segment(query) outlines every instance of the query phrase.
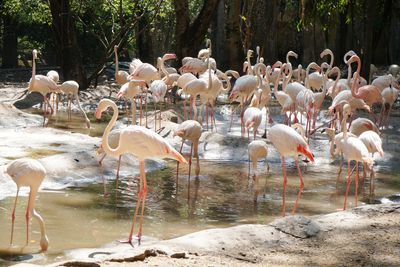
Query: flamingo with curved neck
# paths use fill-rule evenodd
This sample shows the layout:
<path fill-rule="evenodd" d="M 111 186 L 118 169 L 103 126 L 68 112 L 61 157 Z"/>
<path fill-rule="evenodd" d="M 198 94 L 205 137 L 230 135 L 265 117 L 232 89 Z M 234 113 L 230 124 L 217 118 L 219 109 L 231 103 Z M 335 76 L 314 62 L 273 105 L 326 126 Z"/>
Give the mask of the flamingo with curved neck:
<path fill-rule="evenodd" d="M 142 207 L 141 211 L 140 224 L 138 234 L 138 239 L 140 244 L 142 232 L 142 225 L 144 217 L 145 202 L 147 193 L 147 183 L 145 171 L 145 159 L 152 158 L 169 158 L 174 159 L 182 163 L 187 163 L 186 159 L 177 151 L 162 137 L 156 133 L 144 127 L 140 126 L 132 125 L 121 130 L 118 144 L 116 148 L 111 148 L 109 142 L 109 135 L 112 128 L 114 126 L 118 116 L 118 109 L 116 105 L 112 100 L 106 99 L 102 99 L 99 104 L 95 114 L 97 119 L 101 118 L 101 113 L 110 107 L 113 109 L 113 115 L 109 123 L 105 129 L 102 139 L 102 147 L 107 154 L 118 157 L 120 155 L 128 153 L 135 155 L 139 159 L 140 167 L 140 187 L 130 233 L 127 242 L 132 244 L 132 238 L 137 215 L 140 206 Z"/>

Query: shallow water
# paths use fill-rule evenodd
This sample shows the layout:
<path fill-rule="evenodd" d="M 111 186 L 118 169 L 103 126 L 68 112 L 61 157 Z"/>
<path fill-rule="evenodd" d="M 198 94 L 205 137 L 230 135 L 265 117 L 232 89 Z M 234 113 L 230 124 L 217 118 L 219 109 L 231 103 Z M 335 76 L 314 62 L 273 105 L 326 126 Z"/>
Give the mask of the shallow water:
<path fill-rule="evenodd" d="M 248 174 L 247 156 L 241 151 L 233 161 L 229 159 L 230 155 L 222 155 L 210 152 L 215 144 L 209 144 L 209 150 L 200 149 L 200 155 L 208 160 L 201 159 L 201 176 L 188 178 L 188 167 L 180 165 L 178 187 L 176 183 L 176 163 L 168 160 L 162 169 L 147 172 L 149 190 L 146 202 L 146 208 L 143 231 L 143 243 L 152 238 L 166 239 L 209 228 L 230 226 L 248 223 L 267 223 L 281 216 L 282 200 L 282 175 L 280 159 L 271 144 L 268 159 L 270 167 L 269 173 L 265 162 L 258 162 L 258 181 Z M 86 247 L 96 247 L 121 239 L 126 239 L 129 233 L 137 196 L 138 180 L 132 174 L 135 170 L 124 168 L 122 172 L 118 189 L 116 189 L 112 173 L 106 172 L 110 194 L 108 198 L 103 198 L 103 187 L 100 182 L 62 190 L 42 190 L 36 202 L 36 208 L 45 220 L 50 243 L 49 251 L 44 254 L 35 254 L 32 259 L 25 257 L 8 258 L 1 253 L 8 247 L 11 224 L 11 214 L 14 198 L 10 197 L 0 200 L 0 264 L 10 265 L 22 260 L 43 264 L 66 259 L 65 250 Z M 343 208 L 347 163 L 337 185 L 338 160 L 332 162 L 329 158 L 326 137 L 319 133 L 310 141 L 317 163 L 307 165 L 302 163 L 301 169 L 304 177 L 305 187 L 298 206 L 297 214 L 308 215 L 329 213 Z M 359 204 L 374 203 L 382 198 L 400 193 L 400 166 L 397 161 L 400 155 L 398 135 L 398 112 L 394 111 L 391 121 L 395 126 L 383 134 L 385 155 L 383 159 L 376 157 L 375 169 L 376 173 L 375 195 L 372 199 L 369 194 L 369 178 L 360 183 Z M 299 180 L 294 162 L 290 158 L 287 162 L 288 174 L 288 184 L 286 196 L 286 213 L 290 213 L 298 192 Z M 13 251 L 18 251 L 25 242 L 25 213 L 26 197 L 21 197 L 17 208 L 16 219 L 16 232 Z M 31 243 L 23 250 L 29 254 L 37 251 L 40 235 L 37 223 L 33 220 L 31 228 Z M 349 193 L 348 207 L 354 207 L 354 182 Z M 84 127 L 84 121 L 79 114 L 73 118 L 80 127 Z M 238 135 L 240 127 L 236 121 L 232 130 L 234 135 Z M 227 127 L 219 125 L 219 131 L 227 131 Z M 188 153 L 189 147 L 185 144 L 183 153 Z M 224 121 L 224 116 L 218 115 L 217 120 Z M 280 116 L 274 115 L 274 120 L 279 120 Z M 101 133 L 105 123 L 98 128 Z M 2 263 L 1 258 L 8 260 Z"/>

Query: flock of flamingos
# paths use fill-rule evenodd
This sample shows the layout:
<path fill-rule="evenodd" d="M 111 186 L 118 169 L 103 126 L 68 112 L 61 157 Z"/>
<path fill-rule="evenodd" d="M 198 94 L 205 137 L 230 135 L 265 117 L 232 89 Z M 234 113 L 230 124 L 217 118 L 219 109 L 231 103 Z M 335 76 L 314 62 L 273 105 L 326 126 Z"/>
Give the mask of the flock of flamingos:
<path fill-rule="evenodd" d="M 344 55 L 344 62 L 348 67 L 347 78 L 341 78 L 340 69 L 334 65 L 334 54 L 327 48 L 320 54 L 321 60 L 329 56 L 331 60 L 320 65 L 312 61 L 304 70 L 300 64 L 297 69 L 293 69 L 289 57 L 297 57 L 296 53 L 288 51 L 285 63 L 279 61 L 271 66 L 266 66 L 262 57 L 258 56 L 255 64 L 250 63 L 254 52 L 249 49 L 244 64 L 244 75 L 240 76 L 237 71 L 230 70 L 223 72 L 217 69 L 216 62 L 211 56 L 211 45 L 208 40 L 207 48 L 199 51 L 197 58 L 185 57 L 179 70 L 166 66 L 165 61 L 177 58 L 174 54 L 167 54 L 157 59 L 157 67 L 136 59 L 131 62 L 129 73 L 118 69 L 117 47 L 115 47 L 115 80 L 121 87 L 117 97 L 130 100 L 132 111 L 132 125 L 121 129 L 112 130 L 118 118 L 118 107 L 111 99 L 101 99 L 95 113 L 97 119 L 110 107 L 113 111 L 113 117 L 104 131 L 100 151 L 103 155 L 101 162 L 107 154 L 118 157 L 126 153 L 131 153 L 140 160 L 140 186 L 131 229 L 127 242 L 132 243 L 134 227 L 141 206 L 138 237 L 140 243 L 147 191 L 145 167 L 145 159 L 154 157 L 175 159 L 178 163 L 189 163 L 180 153 L 176 150 L 162 137 L 157 133 L 157 114 L 155 110 L 154 131 L 147 127 L 147 97 L 150 93 L 155 104 L 170 96 L 172 88 L 178 87 L 177 94 L 184 99 L 184 120 L 173 133 L 183 139 L 191 141 L 190 165 L 192 160 L 192 153 L 197 158 L 196 175 L 200 172 L 198 145 L 202 131 L 204 107 L 206 107 L 206 124 L 216 130 L 214 109 L 218 95 L 228 92 L 230 101 L 240 101 L 240 117 L 242 136 L 247 132 L 249 157 L 255 171 L 258 158 L 266 158 L 268 151 L 267 144 L 260 136 L 257 140 L 257 130 L 261 123 L 264 107 L 266 112 L 266 123 L 273 125 L 267 129 L 266 125 L 263 137 L 269 140 L 281 156 L 283 178 L 282 215 L 285 216 L 285 197 L 287 178 L 285 161 L 287 157 L 294 157 L 300 180 L 299 193 L 293 208 L 294 213 L 304 185 L 303 178 L 299 165 L 299 155 L 305 157 L 304 161 L 314 161 L 314 156 L 309 146 L 310 136 L 319 128 L 324 128 L 330 141 L 330 156 L 343 156 L 348 162 L 347 184 L 344 205 L 345 210 L 352 174 L 356 170 L 355 187 L 355 205 L 357 205 L 358 171 L 359 162 L 364 165 L 364 175 L 371 172 L 371 185 L 374 173 L 373 168 L 375 151 L 383 156 L 382 142 L 380 136 L 380 131 L 388 127 L 390 111 L 398 95 L 399 85 L 396 79 L 400 72 L 399 66 L 392 64 L 387 75 L 379 76 L 368 82 L 360 76 L 361 63 L 359 58 L 352 50 Z M 20 186 L 30 186 L 30 192 L 26 215 L 26 238 L 28 243 L 29 235 L 29 216 L 37 217 L 41 228 L 41 239 L 40 244 L 42 251 L 46 251 L 49 244 L 43 219 L 35 209 L 35 199 L 39 187 L 46 174 L 46 170 L 38 161 L 31 159 L 18 159 L 7 165 L 7 172 L 17 185 L 17 191 L 12 216 L 11 245 L 13 241 L 15 211 Z M 54 113 L 48 97 L 52 93 L 63 93 L 68 95 L 68 106 L 70 110 L 72 97 L 77 100 L 78 106 L 85 116 L 86 124 L 90 129 L 90 122 L 79 103 L 78 94 L 79 85 L 74 81 L 67 81 L 59 85 L 57 72 L 51 71 L 45 76 L 36 74 L 35 65 L 37 51 L 33 49 L 32 77 L 29 83 L 29 92 L 40 92 L 44 98 L 44 109 Z M 332 119 L 316 128 L 316 122 L 327 96 L 333 99 L 326 114 L 330 114 Z M 273 96 L 281 107 L 282 123 L 273 122 L 268 109 Z M 370 112 L 372 120 L 365 118 L 352 119 L 359 108 Z M 140 104 L 140 120 L 137 126 L 136 111 L 136 103 Z M 250 132 L 252 128 L 254 141 L 250 142 Z M 356 161 L 355 166 L 351 170 L 350 161 Z M 353 76 L 352 63 L 357 66 Z M 190 102 L 188 109 L 185 105 L 188 98 Z M 234 110 L 232 110 L 231 126 L 233 118 Z M 145 112 L 142 107 L 143 101 L 145 106 Z M 197 107 L 200 103 L 200 114 Z"/>

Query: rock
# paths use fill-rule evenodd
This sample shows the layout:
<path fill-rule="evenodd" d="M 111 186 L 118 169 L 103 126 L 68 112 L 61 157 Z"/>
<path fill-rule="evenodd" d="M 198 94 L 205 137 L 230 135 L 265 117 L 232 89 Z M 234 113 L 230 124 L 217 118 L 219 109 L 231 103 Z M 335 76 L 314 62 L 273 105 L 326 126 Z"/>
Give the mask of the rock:
<path fill-rule="evenodd" d="M 37 104 L 41 103 L 43 101 L 43 97 L 40 93 L 34 92 L 30 93 L 28 93 L 25 97 L 14 102 L 13 104 L 16 108 L 21 109 L 25 109 L 30 108 Z"/>
<path fill-rule="evenodd" d="M 186 258 L 186 256 L 185 252 L 181 252 L 179 253 L 175 253 L 170 256 L 172 258 L 178 258 L 176 259 Z"/>
<path fill-rule="evenodd" d="M 320 226 L 315 222 L 310 219 L 300 215 L 295 215 L 297 216 L 292 216 L 279 219 L 270 224 L 278 230 L 285 233 L 298 238 L 308 238 L 316 236 L 320 230 Z"/>

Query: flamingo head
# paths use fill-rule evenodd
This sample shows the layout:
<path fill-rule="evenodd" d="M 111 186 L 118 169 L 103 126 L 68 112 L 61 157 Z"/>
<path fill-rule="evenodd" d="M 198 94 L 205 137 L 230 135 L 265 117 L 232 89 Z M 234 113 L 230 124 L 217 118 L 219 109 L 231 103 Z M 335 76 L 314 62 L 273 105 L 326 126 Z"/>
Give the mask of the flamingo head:
<path fill-rule="evenodd" d="M 35 48 L 32 52 L 33 56 L 33 59 L 37 59 L 37 53 L 38 53 L 36 49 Z"/>
<path fill-rule="evenodd" d="M 352 63 L 358 61 L 356 62 L 360 62 L 360 58 L 356 55 L 352 55 L 348 61 L 347 62 L 348 66 L 349 65 Z"/>
<path fill-rule="evenodd" d="M 238 92 L 237 90 L 232 90 L 230 95 L 229 96 L 229 100 L 232 101 L 236 99 Z"/>
<path fill-rule="evenodd" d="M 343 59 L 346 65 L 347 64 L 348 64 L 347 58 L 349 57 L 353 57 L 352 56 L 357 54 L 352 50 L 349 51 L 345 54 Z"/>
<path fill-rule="evenodd" d="M 311 151 L 308 145 L 304 145 L 298 144 L 297 147 L 297 152 L 304 155 L 304 156 L 312 162 L 314 162 L 314 155 Z"/>
<path fill-rule="evenodd" d="M 114 45 L 114 51 L 116 52 L 118 49 L 118 45 Z"/>
<path fill-rule="evenodd" d="M 281 67 L 282 66 L 282 62 L 280 61 L 275 62 L 272 66 L 272 70 L 275 68 Z"/>
<path fill-rule="evenodd" d="M 47 251 L 49 242 L 47 236 L 45 235 L 43 235 L 40 241 L 40 243 L 41 251 L 43 252 Z"/>
<path fill-rule="evenodd" d="M 112 100 L 108 99 L 102 99 L 99 103 L 97 108 L 95 112 L 95 115 L 96 119 L 100 119 L 101 118 L 101 114 L 109 107 L 112 105 L 116 105 L 115 104 Z"/>
<path fill-rule="evenodd" d="M 168 54 L 164 54 L 163 59 L 164 60 L 169 60 L 178 58 L 176 56 L 176 54 L 172 53 L 166 53 Z"/>

